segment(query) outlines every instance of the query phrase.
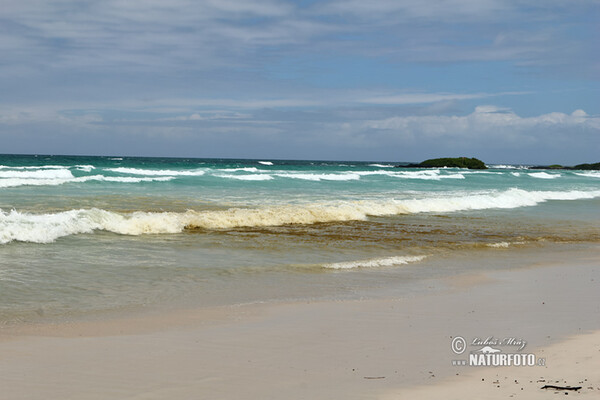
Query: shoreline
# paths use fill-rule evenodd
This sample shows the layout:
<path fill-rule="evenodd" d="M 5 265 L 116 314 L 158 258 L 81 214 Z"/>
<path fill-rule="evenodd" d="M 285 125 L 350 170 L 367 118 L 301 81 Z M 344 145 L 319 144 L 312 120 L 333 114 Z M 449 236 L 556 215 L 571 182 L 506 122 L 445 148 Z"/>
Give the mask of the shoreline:
<path fill-rule="evenodd" d="M 597 247 L 571 261 L 548 262 L 434 278 L 444 289 L 398 298 L 374 298 L 354 300 L 254 304 L 200 308 L 103 320 L 21 326 L 0 329 L 0 384 L 9 398 L 48 399 L 142 398 L 147 399 L 205 397 L 233 398 L 389 398 L 411 390 L 418 394 L 425 387 L 441 388 L 451 385 L 474 386 L 461 375 L 469 373 L 476 377 L 489 372 L 490 368 L 452 367 L 451 337 L 457 335 L 468 337 L 483 336 L 518 337 L 528 341 L 527 349 L 535 352 L 562 346 L 567 338 L 584 334 L 596 339 L 600 331 L 597 286 L 600 281 L 600 266 Z M 561 362 L 563 376 L 577 364 L 587 360 L 573 359 L 568 353 Z M 499 388 L 478 385 L 476 389 L 484 391 Z M 597 380 L 589 385 L 599 387 Z M 527 368 L 537 373 L 537 367 Z"/>
<path fill-rule="evenodd" d="M 245 276 L 246 287 L 236 287 L 241 281 L 230 284 L 221 279 L 214 281 L 211 290 L 183 296 L 166 301 L 152 301 L 141 304 L 126 304 L 112 308 L 97 308 L 67 312 L 45 312 L 42 305 L 35 313 L 31 310 L 22 318 L 7 318 L 0 321 L 0 342 L 8 337 L 38 332 L 46 332 L 54 327 L 93 325 L 105 322 L 135 320 L 138 326 L 161 326 L 150 321 L 159 321 L 164 317 L 175 326 L 185 323 L 191 314 L 204 313 L 212 315 L 225 315 L 230 307 L 264 307 L 309 302 L 350 301 L 360 299 L 401 299 L 418 295 L 422 296 L 472 284 L 482 284 L 492 280 L 486 274 L 515 269 L 525 269 L 568 263 L 572 257 L 586 261 L 596 260 L 600 245 L 596 242 L 578 242 L 574 243 L 542 242 L 523 245 L 502 242 L 499 246 L 483 244 L 476 248 L 447 250 L 427 253 L 422 260 L 391 266 L 372 266 L 351 268 L 329 269 L 321 268 L 298 275 L 295 269 L 287 272 L 273 268 L 266 268 L 264 273 Z M 379 258 L 372 254 L 373 258 L 340 263 L 338 264 L 385 261 L 399 257 L 387 254 Z M 281 272 L 294 274 L 294 280 L 285 280 Z"/>

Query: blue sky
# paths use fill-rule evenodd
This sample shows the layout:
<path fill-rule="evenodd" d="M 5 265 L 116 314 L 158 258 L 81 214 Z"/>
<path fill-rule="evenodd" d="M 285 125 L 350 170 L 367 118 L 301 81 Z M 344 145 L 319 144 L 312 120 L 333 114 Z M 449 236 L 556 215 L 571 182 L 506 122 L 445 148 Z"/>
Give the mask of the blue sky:
<path fill-rule="evenodd" d="M 4 0 L 0 17 L 0 128 L 3 153 L 65 154 L 413 161 L 439 156 L 475 156 L 490 162 L 574 163 L 600 161 L 600 2 L 596 0 L 402 0 L 294 1 L 188 0 L 25 1 Z"/>

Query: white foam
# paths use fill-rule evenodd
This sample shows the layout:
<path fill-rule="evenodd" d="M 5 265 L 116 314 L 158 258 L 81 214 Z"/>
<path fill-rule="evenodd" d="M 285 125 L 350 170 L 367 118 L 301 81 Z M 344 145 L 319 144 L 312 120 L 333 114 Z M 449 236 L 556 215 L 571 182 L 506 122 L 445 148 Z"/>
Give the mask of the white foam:
<path fill-rule="evenodd" d="M 516 177 L 519 177 L 521 174 L 518 172 L 511 172 L 511 176 L 512 175 Z"/>
<path fill-rule="evenodd" d="M 375 164 L 370 164 L 368 165 L 372 167 L 387 168 L 394 168 L 394 165 Z"/>
<path fill-rule="evenodd" d="M 7 178 L 5 179 L 0 179 L 0 188 L 4 188 L 26 186 L 51 186 L 63 184 L 69 181 L 68 179 L 35 179 L 13 178 Z"/>
<path fill-rule="evenodd" d="M 533 173 L 529 173 L 528 175 L 535 178 L 542 179 L 555 179 L 561 177 L 561 174 L 549 174 L 545 172 L 537 172 Z"/>
<path fill-rule="evenodd" d="M 0 165 L 0 169 L 9 169 L 18 170 L 39 169 L 65 169 L 69 167 L 64 166 L 54 165 L 34 166 L 10 166 Z"/>
<path fill-rule="evenodd" d="M 4 170 L 0 171 L 0 178 L 7 178 L 30 179 L 68 179 L 74 177 L 68 169 L 62 168 L 60 169 L 43 169 L 29 170 L 31 169 L 17 171 L 13 170 Z"/>
<path fill-rule="evenodd" d="M 101 175 L 95 175 L 91 176 L 86 176 L 68 179 L 64 178 L 42 179 L 18 178 L 12 178 L 0 179 L 0 188 L 4 188 L 26 186 L 55 186 L 70 183 L 81 183 L 91 181 L 122 182 L 120 183 L 134 183 L 158 181 L 168 181 L 176 178 L 174 177 L 109 177 Z"/>
<path fill-rule="evenodd" d="M 116 182 L 129 183 L 152 182 L 163 182 L 170 181 L 176 178 L 171 176 L 159 177 L 110 177 L 97 175 L 92 177 L 83 177 L 89 179 L 82 179 L 81 181 L 95 180 L 99 181 Z"/>
<path fill-rule="evenodd" d="M 91 172 L 91 170 L 95 169 L 95 166 L 91 165 L 77 165 L 74 167 L 78 170 L 86 172 Z"/>
<path fill-rule="evenodd" d="M 592 172 L 574 173 L 576 175 L 586 177 L 600 178 L 600 171 L 592 171 Z"/>
<path fill-rule="evenodd" d="M 377 171 L 346 171 L 349 173 L 354 173 L 361 176 L 377 175 L 396 176 L 400 173 L 399 172 L 389 171 L 379 170 L 375 170 Z"/>
<path fill-rule="evenodd" d="M 434 169 L 430 170 L 402 171 L 357 171 L 353 173 L 363 176 L 374 175 L 384 175 L 397 178 L 406 179 L 434 180 L 449 179 L 465 179 L 464 172 L 458 173 L 443 173 L 443 175 L 439 169 Z"/>
<path fill-rule="evenodd" d="M 508 248 L 510 245 L 510 243 L 506 242 L 499 242 L 497 243 L 491 243 L 487 244 L 488 247 L 497 248 Z"/>
<path fill-rule="evenodd" d="M 205 174 L 205 170 L 153 170 L 133 168 L 118 167 L 116 168 L 108 168 L 104 170 L 123 174 L 141 175 L 152 176 L 200 176 Z"/>
<path fill-rule="evenodd" d="M 488 247 L 497 248 L 507 248 L 511 246 L 512 245 L 521 245 L 526 243 L 522 241 L 517 241 L 519 242 L 508 243 L 510 242 L 503 242 L 491 243 L 487 244 Z"/>
<path fill-rule="evenodd" d="M 440 170 L 425 170 L 423 171 L 401 171 L 395 176 L 400 178 L 413 179 L 431 180 L 452 179 L 466 179 L 462 173 L 446 174 L 440 174 Z"/>
<path fill-rule="evenodd" d="M 86 210 L 71 210 L 59 213 L 38 215 L 21 213 L 14 210 L 9 213 L 0 212 L 0 243 L 7 243 L 13 241 L 19 241 L 41 243 L 49 243 L 61 237 L 84 233 L 91 233 L 95 230 L 105 230 L 117 233 L 135 235 L 146 233 L 174 233 L 182 230 L 184 226 L 178 226 L 169 219 L 168 213 L 159 214 L 143 213 L 134 213 L 128 217 L 104 210 L 94 209 Z"/>
<path fill-rule="evenodd" d="M 350 173 L 328 174 L 315 174 L 293 173 L 281 173 L 275 175 L 279 177 L 315 181 L 327 180 L 328 181 L 339 181 L 358 180 L 360 179 L 360 175 L 356 173 Z"/>
<path fill-rule="evenodd" d="M 273 178 L 272 176 L 267 174 L 245 175 L 238 175 L 225 174 L 221 175 L 214 175 L 223 178 L 242 180 L 251 181 L 259 181 L 272 180 Z"/>
<path fill-rule="evenodd" d="M 471 174 L 490 175 L 504 175 L 505 173 L 506 172 L 501 172 L 485 170 L 463 170 L 462 169 L 461 174 Z"/>
<path fill-rule="evenodd" d="M 263 165 L 272 166 L 273 164 L 273 162 L 267 161 L 258 161 L 259 164 Z"/>
<path fill-rule="evenodd" d="M 324 222 L 363 220 L 371 216 L 381 216 L 401 214 L 432 212 L 447 212 L 531 206 L 550 200 L 567 200 L 588 199 L 600 197 L 600 191 L 526 191 L 519 189 L 511 189 L 506 191 L 448 196 L 442 195 L 418 199 L 392 200 L 348 201 L 299 205 L 269 206 L 253 208 L 233 208 L 226 210 L 189 211 L 182 213 L 160 213 L 138 212 L 123 214 L 98 209 L 72 210 L 59 213 L 43 214 L 27 214 L 14 211 L 8 213 L 0 212 L 0 244 L 16 240 L 44 243 L 50 242 L 60 237 L 97 230 L 104 230 L 120 234 L 137 235 L 182 232 L 185 228 L 210 229 L 228 229 L 242 227 L 276 226 L 290 224 L 310 224 Z M 173 177 L 143 178 L 130 178 L 136 180 L 173 179 Z"/>
<path fill-rule="evenodd" d="M 259 170 L 255 167 L 245 167 L 241 168 L 232 168 L 222 169 L 218 169 L 218 171 L 227 172 L 235 172 L 239 171 L 248 172 L 258 172 Z"/>
<path fill-rule="evenodd" d="M 525 169 L 526 167 L 521 165 L 497 164 L 498 165 L 492 164 L 494 165 L 485 165 L 489 168 L 494 169 Z"/>
<path fill-rule="evenodd" d="M 322 265 L 323 268 L 332 269 L 344 269 L 367 268 L 373 268 L 388 267 L 407 264 L 421 261 L 428 256 L 393 256 L 395 257 L 379 258 L 373 259 L 344 262 L 325 264 Z"/>

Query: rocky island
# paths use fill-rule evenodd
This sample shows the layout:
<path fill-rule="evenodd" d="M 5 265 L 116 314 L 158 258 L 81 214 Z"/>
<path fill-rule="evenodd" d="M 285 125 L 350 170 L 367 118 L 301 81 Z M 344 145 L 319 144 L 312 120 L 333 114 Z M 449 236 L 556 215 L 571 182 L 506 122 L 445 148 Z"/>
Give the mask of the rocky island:
<path fill-rule="evenodd" d="M 600 170 L 600 162 L 596 163 L 590 164 L 589 163 L 574 165 L 576 166 L 564 166 L 556 164 L 552 165 L 544 166 L 542 165 L 529 167 L 529 169 L 548 169 L 571 170 Z"/>
<path fill-rule="evenodd" d="M 457 157 L 455 158 L 443 158 L 429 159 L 417 164 L 398 165 L 395 167 L 402 168 L 441 168 L 445 167 L 454 168 L 481 169 L 487 169 L 487 168 L 484 162 L 476 158 Z"/>

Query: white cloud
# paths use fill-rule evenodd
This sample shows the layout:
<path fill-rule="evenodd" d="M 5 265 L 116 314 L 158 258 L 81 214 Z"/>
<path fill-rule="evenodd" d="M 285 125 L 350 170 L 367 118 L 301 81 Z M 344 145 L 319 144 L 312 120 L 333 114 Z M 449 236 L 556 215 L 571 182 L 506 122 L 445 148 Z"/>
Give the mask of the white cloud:
<path fill-rule="evenodd" d="M 572 112 L 571 116 L 576 117 L 588 117 L 588 114 L 583 110 L 579 109 Z"/>
<path fill-rule="evenodd" d="M 5 125 L 10 125 L 15 126 L 34 123 L 55 123 L 64 125 L 83 126 L 87 126 L 90 124 L 97 123 L 102 121 L 102 117 L 96 113 L 82 113 L 74 114 L 62 113 L 54 109 L 42 107 L 38 108 L 29 107 L 23 108 L 14 108 L 0 107 L 0 124 Z"/>
<path fill-rule="evenodd" d="M 160 119 L 160 121 L 204 121 L 227 120 L 235 120 L 248 119 L 252 118 L 252 114 L 247 114 L 229 111 L 205 111 L 201 112 L 196 112 L 190 115 L 186 115 L 174 117 L 164 118 Z"/>
<path fill-rule="evenodd" d="M 401 135 L 417 136 L 424 139 L 429 138 L 482 138 L 492 136 L 503 136 L 508 139 L 516 139 L 530 137 L 541 137 L 547 133 L 545 129 L 568 128 L 575 128 L 600 130 L 600 117 L 590 116 L 582 110 L 577 110 L 570 114 L 555 112 L 529 117 L 521 117 L 509 109 L 488 105 L 482 105 L 475 108 L 475 111 L 470 114 L 463 116 L 402 116 L 376 120 L 364 121 L 359 129 L 387 130 L 394 131 Z"/>
<path fill-rule="evenodd" d="M 500 93 L 475 93 L 469 94 L 447 93 L 407 93 L 389 96 L 380 96 L 367 98 L 363 100 L 360 100 L 360 102 L 372 104 L 393 105 L 411 104 L 430 103 L 455 100 L 465 100 L 476 99 L 495 96 L 512 95 L 518 95 L 529 94 L 529 92 L 502 92 Z"/>

